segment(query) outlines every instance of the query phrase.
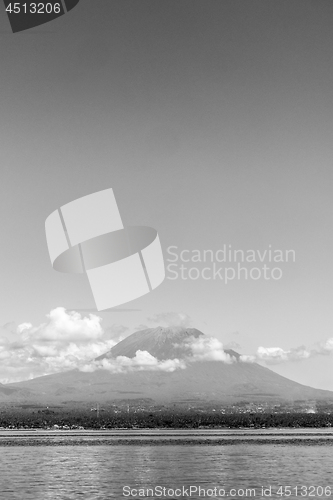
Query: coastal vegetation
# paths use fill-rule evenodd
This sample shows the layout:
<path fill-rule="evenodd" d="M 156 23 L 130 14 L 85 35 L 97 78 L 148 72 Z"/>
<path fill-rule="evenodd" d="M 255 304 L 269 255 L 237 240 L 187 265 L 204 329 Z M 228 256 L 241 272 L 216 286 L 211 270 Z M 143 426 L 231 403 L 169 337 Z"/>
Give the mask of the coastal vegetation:
<path fill-rule="evenodd" d="M 211 429 L 228 428 L 325 428 L 333 426 L 333 412 L 317 412 L 313 413 L 299 412 L 278 413 L 270 412 L 249 412 L 245 413 L 235 412 L 224 413 L 211 410 L 194 411 L 182 409 L 172 409 L 168 408 L 144 410 L 125 408 L 121 409 L 109 408 L 46 408 L 42 409 L 30 408 L 8 408 L 0 410 L 0 429 L 63 429 L 67 430 L 74 429 L 117 429 L 121 428 L 152 429 L 198 429 L 206 428 Z"/>

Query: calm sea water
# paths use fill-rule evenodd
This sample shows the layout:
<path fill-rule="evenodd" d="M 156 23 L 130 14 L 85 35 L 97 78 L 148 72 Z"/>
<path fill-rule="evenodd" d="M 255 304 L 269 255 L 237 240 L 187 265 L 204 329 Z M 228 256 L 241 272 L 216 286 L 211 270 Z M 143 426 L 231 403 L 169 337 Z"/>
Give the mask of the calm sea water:
<path fill-rule="evenodd" d="M 276 442 L 256 440 L 231 444 L 159 444 L 158 440 L 153 444 L 109 444 L 104 437 L 98 445 L 91 443 L 71 444 L 70 438 L 63 436 L 63 441 L 52 445 L 38 444 L 28 437 L 24 443 L 18 439 L 10 444 L 0 446 L 0 498 L 4 500 L 44 500 L 71 499 L 98 500 L 133 498 L 175 499 L 180 498 L 312 498 L 316 499 L 333 497 L 333 442 L 314 437 L 312 441 Z M 261 491 L 264 486 L 266 495 Z M 162 488 L 166 489 L 163 496 Z"/>

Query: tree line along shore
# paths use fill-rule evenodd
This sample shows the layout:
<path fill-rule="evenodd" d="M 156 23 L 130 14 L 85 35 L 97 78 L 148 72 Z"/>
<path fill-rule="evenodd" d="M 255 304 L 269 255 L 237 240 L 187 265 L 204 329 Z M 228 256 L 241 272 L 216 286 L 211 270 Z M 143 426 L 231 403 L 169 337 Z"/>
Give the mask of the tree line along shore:
<path fill-rule="evenodd" d="M 156 429 L 187 429 L 210 428 L 329 428 L 333 425 L 333 413 L 262 413 L 234 413 L 224 414 L 214 411 L 191 412 L 182 410 L 148 411 L 139 412 L 128 410 L 116 412 L 112 410 L 101 410 L 94 408 L 93 409 L 49 410 L 51 409 L 37 410 L 8 409 L 0 411 L 0 429 L 27 429 L 31 428 L 38 429 L 111 429 L 121 428 Z"/>

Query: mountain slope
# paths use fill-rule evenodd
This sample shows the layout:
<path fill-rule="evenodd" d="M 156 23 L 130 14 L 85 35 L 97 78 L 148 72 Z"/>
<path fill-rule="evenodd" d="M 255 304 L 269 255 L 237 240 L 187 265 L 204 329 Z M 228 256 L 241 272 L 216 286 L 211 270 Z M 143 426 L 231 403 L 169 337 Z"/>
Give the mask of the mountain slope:
<path fill-rule="evenodd" d="M 96 358 L 98 360 L 112 358 L 119 356 L 124 356 L 133 358 L 138 350 L 146 351 L 159 360 L 182 358 L 186 356 L 191 355 L 191 351 L 188 345 L 186 345 L 186 340 L 193 338 L 197 338 L 205 334 L 194 328 L 183 329 L 178 327 L 170 328 L 157 327 L 136 332 L 121 341 L 108 352 Z"/>

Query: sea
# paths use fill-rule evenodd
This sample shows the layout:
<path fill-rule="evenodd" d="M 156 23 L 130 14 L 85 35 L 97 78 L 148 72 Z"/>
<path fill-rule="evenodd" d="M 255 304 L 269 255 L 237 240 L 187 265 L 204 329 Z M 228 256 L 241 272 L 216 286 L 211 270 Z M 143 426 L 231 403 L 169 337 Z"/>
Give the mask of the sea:
<path fill-rule="evenodd" d="M 4 500 L 94 500 L 146 498 L 154 499 L 251 498 L 297 499 L 306 498 L 319 499 L 333 497 L 333 431 L 328 429 L 262 429 L 165 431 L 124 429 L 108 431 L 0 431 L 0 498 Z"/>

